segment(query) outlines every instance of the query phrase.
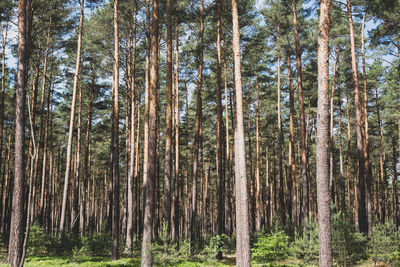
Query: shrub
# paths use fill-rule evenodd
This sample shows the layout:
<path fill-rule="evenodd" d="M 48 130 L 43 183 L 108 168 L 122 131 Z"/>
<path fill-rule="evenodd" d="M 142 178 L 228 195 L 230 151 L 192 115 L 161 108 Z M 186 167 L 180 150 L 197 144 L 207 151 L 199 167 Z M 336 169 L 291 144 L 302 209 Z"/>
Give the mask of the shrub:
<path fill-rule="evenodd" d="M 373 260 L 375 264 L 379 261 L 387 263 L 394 263 L 399 261 L 400 259 L 399 246 L 400 248 L 400 240 L 395 228 L 395 226 L 391 223 L 384 224 L 376 224 L 371 234 L 370 239 L 368 243 L 368 249 L 370 256 Z"/>
<path fill-rule="evenodd" d="M 218 235 L 211 237 L 208 245 L 203 249 L 202 254 L 203 255 L 205 260 L 209 262 L 211 262 L 215 261 L 218 253 L 220 250 L 222 253 L 226 253 L 228 249 L 228 238 L 226 234 L 221 234 L 223 235 Z"/>
<path fill-rule="evenodd" d="M 333 256 L 339 265 L 345 266 L 351 264 L 355 264 L 359 261 L 367 258 L 366 248 L 367 246 L 367 238 L 362 234 L 356 231 L 355 225 L 353 224 L 348 215 L 339 212 L 332 215 L 332 240 Z"/>
<path fill-rule="evenodd" d="M 48 252 L 48 248 L 51 247 L 52 243 L 50 236 L 46 235 L 43 231 L 40 226 L 36 225 L 32 225 L 30 228 L 28 243 L 28 254 L 31 255 L 42 255 Z"/>
<path fill-rule="evenodd" d="M 109 253 L 112 249 L 112 244 L 111 237 L 109 233 L 98 233 L 100 234 L 86 235 L 81 238 L 81 240 L 82 246 L 80 250 L 84 251 L 91 255 L 95 256 L 99 256 L 108 255 Z"/>
<path fill-rule="evenodd" d="M 289 237 L 285 233 L 281 231 L 267 236 L 259 237 L 253 248 L 251 249 L 252 253 L 252 259 L 257 262 L 271 262 L 275 261 L 284 260 L 288 256 L 290 251 L 289 246 Z"/>
<path fill-rule="evenodd" d="M 171 237 L 168 233 L 167 228 L 167 224 L 164 220 L 158 232 L 159 240 L 151 245 L 152 252 L 154 257 L 154 261 L 159 264 L 163 266 L 173 265 L 177 264 L 180 260 L 178 251 L 175 248 L 175 244 L 171 244 Z"/>
<path fill-rule="evenodd" d="M 291 246 L 291 250 L 294 256 L 305 263 L 310 264 L 317 264 L 319 257 L 319 246 L 318 231 L 317 222 L 311 221 L 308 228 L 306 232 L 300 231 L 298 236 L 295 239 Z"/>

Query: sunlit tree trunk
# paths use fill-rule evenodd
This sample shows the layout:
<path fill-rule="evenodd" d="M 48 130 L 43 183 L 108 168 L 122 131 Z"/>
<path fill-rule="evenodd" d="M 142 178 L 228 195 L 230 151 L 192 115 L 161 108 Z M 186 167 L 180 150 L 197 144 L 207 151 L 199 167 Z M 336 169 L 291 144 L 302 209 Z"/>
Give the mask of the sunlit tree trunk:
<path fill-rule="evenodd" d="M 233 34 L 232 38 L 234 65 L 234 81 L 236 109 L 236 120 L 234 140 L 235 140 L 235 169 L 236 219 L 236 265 L 242 267 L 251 266 L 250 251 L 250 240 L 249 227 L 248 204 L 247 182 L 246 169 L 245 144 L 243 118 L 243 100 L 242 91 L 241 68 L 240 41 L 239 27 L 238 0 L 232 0 L 232 12 Z"/>
<path fill-rule="evenodd" d="M 12 196 L 12 205 L 10 231 L 10 239 L 8 247 L 8 261 L 12 267 L 18 267 L 23 266 L 22 250 L 24 237 L 23 221 L 24 219 L 24 197 L 25 177 L 24 172 L 25 120 L 25 105 L 28 67 L 30 38 L 30 9 L 31 7 L 30 0 L 20 0 L 18 3 L 18 59 L 17 63 L 16 90 L 16 106 L 15 129 L 15 154 L 14 169 L 15 167 Z"/>
<path fill-rule="evenodd" d="M 195 134 L 192 150 L 193 157 L 192 174 L 192 190 L 191 223 L 190 228 L 191 240 L 192 246 L 194 243 L 195 235 L 196 231 L 197 209 L 197 185 L 198 169 L 199 161 L 198 157 L 201 139 L 202 115 L 202 91 L 203 53 L 203 43 L 204 21 L 204 7 L 203 0 L 200 0 L 200 22 L 199 45 L 199 61 L 197 81 L 196 111 Z"/>
<path fill-rule="evenodd" d="M 113 193 L 112 204 L 113 209 L 112 216 L 112 242 L 113 246 L 112 253 L 112 259 L 116 261 L 119 257 L 118 247 L 119 231 L 119 209 L 120 205 L 119 200 L 119 190 L 120 192 L 119 183 L 119 148 L 118 144 L 119 140 L 118 131 L 119 133 L 119 40 L 118 17 L 118 0 L 114 0 L 114 58 L 113 81 L 113 109 L 112 120 L 113 118 L 112 127 L 112 189 Z"/>
<path fill-rule="evenodd" d="M 366 72 L 365 51 L 365 47 L 364 34 L 366 14 L 364 10 L 363 14 L 361 34 L 362 64 L 362 69 L 364 98 L 363 105 L 364 134 L 365 138 L 364 139 L 364 144 L 363 151 L 365 162 L 364 161 L 365 166 L 366 202 L 367 213 L 368 225 L 368 229 L 372 229 L 373 225 L 372 211 L 371 188 L 372 171 L 370 162 L 369 151 L 369 137 L 368 114 L 368 104 L 367 79 Z"/>
<path fill-rule="evenodd" d="M 223 162 L 223 125 L 222 110 L 221 85 L 222 81 L 221 60 L 222 49 L 221 48 L 221 0 L 217 0 L 216 6 L 217 10 L 217 71 L 216 76 L 216 100 L 217 104 L 216 113 L 216 155 L 217 179 L 216 183 L 217 189 L 217 234 L 220 235 L 225 232 L 225 217 L 224 210 L 225 212 L 224 195 L 224 174 L 225 172 Z M 220 249 L 217 255 L 217 259 L 222 259 L 222 253 Z"/>
<path fill-rule="evenodd" d="M 331 202 L 330 193 L 330 188 L 329 153 L 330 140 L 329 113 L 329 42 L 330 20 L 330 14 L 331 0 L 322 0 L 320 4 L 319 32 L 318 37 L 318 50 L 317 54 L 318 66 L 318 87 L 317 128 L 316 159 L 317 200 L 318 208 L 318 225 L 319 247 L 319 266 L 324 267 L 333 266 L 332 257 L 331 216 L 330 207 Z"/>
<path fill-rule="evenodd" d="M 68 193 L 69 179 L 71 167 L 71 159 L 73 131 L 74 125 L 75 112 L 76 96 L 78 83 L 80 64 L 82 40 L 82 32 L 84 13 L 84 0 L 81 0 L 80 5 L 80 19 L 78 33 L 77 55 L 76 62 L 76 67 L 74 76 L 73 89 L 71 108 L 70 117 L 68 139 L 67 147 L 66 164 L 63 194 L 61 213 L 59 228 L 60 232 L 64 232 L 65 228 L 66 211 L 68 198 Z"/>
<path fill-rule="evenodd" d="M 347 12 L 349 24 L 350 34 L 351 53 L 352 59 L 352 67 L 354 87 L 354 103 L 356 115 L 357 148 L 358 165 L 359 185 L 360 200 L 359 205 L 359 227 L 360 231 L 364 233 L 368 233 L 368 227 L 366 206 L 365 197 L 365 184 L 364 167 L 365 169 L 364 160 L 364 139 L 362 129 L 362 121 L 361 106 L 359 89 L 358 74 L 356 56 L 354 35 L 352 13 L 350 0 L 347 0 Z"/>
<path fill-rule="evenodd" d="M 156 171 L 157 157 L 156 153 L 157 143 L 157 94 L 158 78 L 159 58 L 158 47 L 159 25 L 159 15 L 158 0 L 153 0 L 152 23 L 151 48 L 151 52 L 149 97 L 149 119 L 148 124 L 149 128 L 148 137 L 148 159 L 147 172 L 148 176 L 146 181 L 144 183 L 146 197 L 144 209 L 144 223 L 141 258 L 141 267 L 148 267 L 152 265 L 151 247 L 153 227 L 154 205 L 154 185 L 157 175 Z"/>
<path fill-rule="evenodd" d="M 307 159 L 306 133 L 305 120 L 303 92 L 302 81 L 302 71 L 301 54 L 301 50 L 298 29 L 298 25 L 296 5 L 296 1 L 292 0 L 293 23 L 294 29 L 296 60 L 297 77 L 298 93 L 299 102 L 300 124 L 300 137 L 301 159 L 301 166 L 302 188 L 302 222 L 304 227 L 308 229 L 309 205 L 309 197 Z"/>

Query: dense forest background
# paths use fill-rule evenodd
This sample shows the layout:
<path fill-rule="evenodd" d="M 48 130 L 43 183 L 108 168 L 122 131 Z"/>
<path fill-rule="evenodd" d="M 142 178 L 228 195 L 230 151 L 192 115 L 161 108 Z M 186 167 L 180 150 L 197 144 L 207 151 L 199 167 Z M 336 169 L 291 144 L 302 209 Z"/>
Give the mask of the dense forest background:
<path fill-rule="evenodd" d="M 53 0 L 1 0 L 0 7 L 1 53 L 0 132 L 0 230 L 3 247 L 8 249 L 10 264 L 17 254 L 18 262 L 27 255 L 111 255 L 114 261 L 122 255 L 136 255 L 142 248 L 142 266 L 150 266 L 152 261 L 175 265 L 178 258 L 204 256 L 210 260 L 222 260 L 235 253 L 234 244 L 247 231 L 253 262 L 283 261 L 290 256 L 295 258 L 295 264 L 318 262 L 318 176 L 318 130 L 320 88 L 319 37 L 324 36 L 321 26 L 323 5 L 329 6 L 328 40 L 329 52 L 327 61 L 329 84 L 326 91 L 327 166 L 328 211 L 332 240 L 334 263 L 345 266 L 364 260 L 398 263 L 400 259 L 400 222 L 398 185 L 400 145 L 400 1 L 392 0 L 315 1 L 311 0 L 250 1 L 202 0 L 153 0 L 75 1 Z M 240 29 L 240 46 L 235 47 L 235 1 L 237 6 Z M 25 56 L 21 56 L 21 36 L 25 36 Z M 12 212 L 19 213 L 18 224 L 13 224 Z M 13 239 L 18 249 L 12 255 Z M 237 142 L 243 136 L 244 146 Z M 24 115 L 25 124 L 18 124 Z M 17 91 L 24 82 L 23 91 Z M 238 72 L 241 82 L 239 91 Z"/>

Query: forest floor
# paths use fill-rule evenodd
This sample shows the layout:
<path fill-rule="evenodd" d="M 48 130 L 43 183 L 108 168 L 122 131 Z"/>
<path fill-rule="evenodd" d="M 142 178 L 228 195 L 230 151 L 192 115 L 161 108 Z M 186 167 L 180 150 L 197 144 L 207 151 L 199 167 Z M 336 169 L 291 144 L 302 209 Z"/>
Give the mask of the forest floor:
<path fill-rule="evenodd" d="M 24 266 L 29 267 L 54 266 L 81 267 L 116 267 L 120 266 L 131 267 L 140 267 L 140 258 L 137 257 L 133 258 L 123 257 L 116 261 L 111 261 L 110 257 L 92 256 L 81 256 L 77 258 L 73 256 L 30 256 L 26 258 Z M 199 267 L 212 267 L 210 266 L 222 267 L 235 266 L 235 255 L 228 255 L 220 262 L 202 262 L 196 259 L 183 261 L 173 265 L 156 264 L 155 266 Z M 263 264 L 251 264 L 256 267 L 274 267 L 272 266 L 281 267 L 308 266 L 317 266 L 315 265 L 305 265 L 293 259 L 283 262 L 279 262 Z M 0 267 L 10 266 L 6 263 L 7 257 L 6 252 L 2 249 L 0 251 Z M 381 264 L 374 265 L 371 261 L 356 264 L 355 267 L 373 267 L 371 266 L 383 267 L 389 265 Z"/>

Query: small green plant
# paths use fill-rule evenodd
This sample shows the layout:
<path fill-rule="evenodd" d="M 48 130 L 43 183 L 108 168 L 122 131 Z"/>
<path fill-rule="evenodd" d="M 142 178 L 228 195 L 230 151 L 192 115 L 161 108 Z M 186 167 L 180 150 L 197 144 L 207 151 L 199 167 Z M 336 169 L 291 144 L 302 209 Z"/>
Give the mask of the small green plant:
<path fill-rule="evenodd" d="M 319 257 L 319 247 L 318 230 L 317 223 L 313 221 L 310 221 L 308 229 L 304 233 L 302 230 L 299 234 L 295 239 L 291 246 L 291 250 L 294 257 L 308 264 L 317 264 Z"/>
<path fill-rule="evenodd" d="M 289 237 L 282 231 L 275 233 L 270 235 L 259 237 L 253 248 L 251 249 L 252 253 L 252 259 L 257 262 L 261 263 L 278 261 L 283 260 L 287 258 L 290 252 L 289 245 Z"/>
<path fill-rule="evenodd" d="M 398 263 L 400 259 L 400 254 L 399 250 L 400 246 L 400 239 L 395 229 L 395 226 L 391 223 L 384 224 L 376 224 L 371 234 L 370 239 L 368 243 L 368 250 L 371 257 L 375 264 L 379 261 L 380 262 L 390 263 L 394 264 L 395 262 Z"/>
<path fill-rule="evenodd" d="M 112 244 L 111 237 L 109 233 L 100 233 L 98 234 L 88 235 L 82 236 L 81 241 L 82 245 L 80 250 L 82 250 L 87 253 L 94 256 L 99 256 L 108 255 L 112 248 Z"/>
<path fill-rule="evenodd" d="M 47 248 L 51 246 L 51 240 L 48 235 L 46 235 L 43 231 L 40 226 L 36 225 L 32 225 L 30 228 L 28 243 L 28 254 L 31 255 L 36 255 L 36 256 L 45 254 L 47 252 Z"/>
<path fill-rule="evenodd" d="M 226 234 L 221 234 L 223 235 L 217 235 L 210 238 L 209 243 L 210 244 L 206 245 L 202 252 L 203 257 L 206 261 L 210 262 L 214 262 L 216 259 L 218 252 L 220 251 L 225 254 L 228 248 L 227 245 L 228 238 Z"/>
<path fill-rule="evenodd" d="M 167 224 L 164 220 L 163 222 L 160 229 L 158 233 L 159 235 L 159 242 L 156 242 L 151 245 L 152 252 L 154 257 L 154 261 L 158 264 L 164 266 L 172 265 L 176 265 L 180 260 L 179 256 L 179 252 L 175 249 L 175 244 L 171 244 L 171 236 L 168 234 L 167 229 Z"/>
<path fill-rule="evenodd" d="M 359 261 L 367 258 L 366 250 L 367 244 L 367 238 L 362 234 L 356 231 L 356 227 L 349 218 L 353 217 L 342 213 L 343 212 L 340 212 L 332 214 L 332 240 L 333 256 L 334 258 L 340 266 L 345 266 L 355 264 Z"/>

